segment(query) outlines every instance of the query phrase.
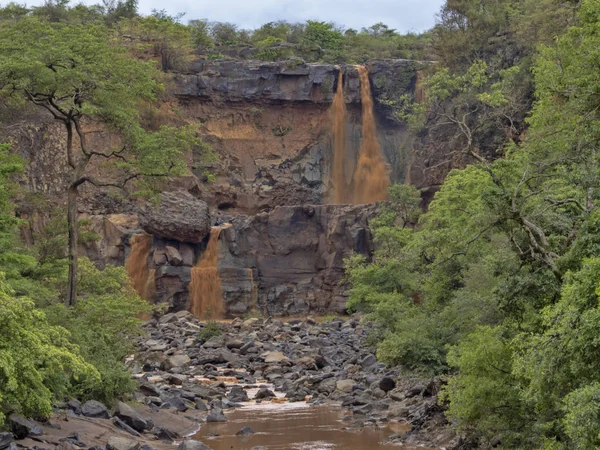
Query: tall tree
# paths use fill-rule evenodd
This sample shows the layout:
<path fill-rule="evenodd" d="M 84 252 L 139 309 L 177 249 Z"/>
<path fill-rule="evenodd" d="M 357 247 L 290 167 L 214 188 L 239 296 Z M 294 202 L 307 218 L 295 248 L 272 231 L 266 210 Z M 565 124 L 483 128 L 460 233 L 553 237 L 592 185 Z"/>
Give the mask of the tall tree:
<path fill-rule="evenodd" d="M 66 136 L 65 154 L 69 169 L 67 190 L 68 210 L 68 246 L 69 276 L 68 289 L 65 301 L 66 305 L 74 305 L 77 297 L 77 251 L 78 241 L 77 206 L 80 187 L 87 183 L 100 187 L 126 188 L 127 183 L 136 180 L 137 185 L 144 188 L 153 179 L 184 173 L 186 169 L 184 154 L 202 143 L 191 128 L 174 129 L 165 127 L 154 133 L 146 132 L 140 125 L 138 111 L 141 104 L 155 100 L 161 86 L 156 77 L 157 70 L 152 62 L 145 62 L 132 58 L 104 26 L 85 26 L 49 22 L 29 17 L 15 23 L 4 25 L 0 34 L 0 95 L 10 100 L 29 102 L 46 110 L 62 125 Z M 97 149 L 90 145 L 85 128 L 85 120 L 99 120 L 122 136 L 122 144 L 119 148 Z M 108 179 L 99 179 L 91 174 L 90 167 L 94 160 L 115 164 L 113 173 Z"/>

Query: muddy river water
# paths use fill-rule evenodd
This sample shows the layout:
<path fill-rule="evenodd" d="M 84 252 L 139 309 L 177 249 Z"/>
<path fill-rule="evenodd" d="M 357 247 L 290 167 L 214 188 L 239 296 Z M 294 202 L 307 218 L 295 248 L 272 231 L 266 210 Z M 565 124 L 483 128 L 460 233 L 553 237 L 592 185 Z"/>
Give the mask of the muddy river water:
<path fill-rule="evenodd" d="M 215 450 L 305 450 L 337 449 L 352 450 L 375 450 L 382 449 L 411 450 L 416 448 L 383 443 L 385 439 L 392 435 L 409 431 L 410 425 L 402 423 L 390 423 L 381 429 L 368 426 L 360 427 L 356 425 L 356 418 L 343 421 L 345 413 L 342 409 L 331 406 L 312 406 L 301 402 L 299 403 L 269 404 L 259 404 L 249 405 L 227 414 L 228 421 L 224 423 L 210 423 L 202 424 L 201 428 L 194 438 L 202 441 Z M 244 436 L 235 435 L 242 427 L 251 427 L 255 434 Z"/>

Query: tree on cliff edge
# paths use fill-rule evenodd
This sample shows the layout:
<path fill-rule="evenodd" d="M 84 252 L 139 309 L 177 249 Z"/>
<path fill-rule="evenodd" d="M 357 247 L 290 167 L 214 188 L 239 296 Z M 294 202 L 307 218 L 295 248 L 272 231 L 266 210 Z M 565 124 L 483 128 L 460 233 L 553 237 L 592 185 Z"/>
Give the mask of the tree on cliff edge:
<path fill-rule="evenodd" d="M 68 289 L 65 301 L 66 305 L 74 305 L 77 297 L 77 249 L 78 239 L 77 206 L 80 186 L 89 183 L 97 187 L 112 187 L 123 189 L 133 180 L 138 190 L 144 190 L 152 185 L 152 181 L 183 173 L 187 170 L 183 156 L 194 147 L 202 146 L 193 129 L 187 127 L 176 129 L 165 126 L 155 132 L 147 132 L 140 125 L 138 110 L 141 105 L 155 100 L 162 87 L 156 78 L 157 71 L 153 63 L 133 59 L 118 43 L 104 26 L 86 26 L 50 23 L 28 17 L 13 24 L 3 24 L 0 33 L 0 97 L 8 101 L 19 101 L 32 103 L 46 110 L 63 125 L 66 136 L 65 152 L 69 170 L 67 191 L 68 207 L 68 254 L 69 266 Z M 94 150 L 89 144 L 84 121 L 90 119 L 102 121 L 108 127 L 120 133 L 122 144 L 119 148 Z M 111 177 L 98 180 L 89 169 L 94 159 L 113 164 Z"/>

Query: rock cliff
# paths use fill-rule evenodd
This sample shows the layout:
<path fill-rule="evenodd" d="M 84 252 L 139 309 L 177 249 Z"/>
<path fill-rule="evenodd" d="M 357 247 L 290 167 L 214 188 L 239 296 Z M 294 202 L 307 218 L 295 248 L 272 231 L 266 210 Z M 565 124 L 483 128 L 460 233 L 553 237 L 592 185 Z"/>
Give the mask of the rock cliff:
<path fill-rule="evenodd" d="M 176 193 L 166 194 L 171 199 L 169 208 L 144 208 L 109 191 L 88 187 L 79 208 L 83 217 L 88 217 L 101 240 L 83 245 L 81 251 L 100 264 L 123 264 L 130 252 L 131 235 L 146 231 L 153 234 L 152 246 L 146 262 L 152 299 L 169 303 L 173 311 L 189 307 L 190 270 L 206 249 L 209 217 L 203 202 L 209 206 L 214 222 L 232 222 L 220 235 L 218 267 L 226 313 L 241 316 L 253 309 L 271 315 L 344 310 L 347 293 L 343 281 L 344 259 L 354 252 L 370 257 L 373 247 L 369 224 L 376 206 L 325 206 L 331 190 L 332 143 L 328 110 L 335 92 L 342 87 L 347 107 L 345 173 L 349 181 L 356 165 L 361 139 L 361 89 L 356 67 L 310 64 L 295 60 L 272 62 L 224 60 L 215 61 L 201 60 L 192 63 L 186 73 L 174 74 L 160 115 L 147 119 L 151 128 L 166 123 L 201 123 L 200 133 L 220 158 L 210 168 L 217 178 L 212 184 L 203 178 L 204 169 L 197 154 L 188 155 L 191 176 L 174 181 L 168 189 L 185 192 L 179 200 Z M 2 132 L 29 162 L 27 170 L 28 190 L 62 205 L 65 182 L 61 149 L 66 142 L 56 123 L 38 113 L 11 122 Z M 391 182 L 415 181 L 412 175 L 411 134 L 402 126 L 388 120 L 384 106 L 376 105 L 378 140 L 391 169 Z M 422 64 L 406 60 L 372 61 L 368 64 L 370 82 L 375 100 L 379 95 L 413 93 Z M 89 145 L 102 150 L 118 144 L 120 139 L 98 123 L 85 123 L 90 135 Z M 46 218 L 23 205 L 22 217 L 30 219 L 31 228 L 23 233 L 31 242 Z M 339 70 L 343 72 L 343 86 L 337 86 Z M 195 199 L 204 201 L 195 206 L 185 207 Z M 98 164 L 97 172 L 107 170 Z"/>

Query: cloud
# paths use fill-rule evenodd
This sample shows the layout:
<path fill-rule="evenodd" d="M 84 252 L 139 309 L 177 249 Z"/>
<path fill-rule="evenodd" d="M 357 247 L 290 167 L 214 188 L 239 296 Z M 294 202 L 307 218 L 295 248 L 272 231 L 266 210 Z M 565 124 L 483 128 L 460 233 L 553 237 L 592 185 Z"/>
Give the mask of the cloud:
<path fill-rule="evenodd" d="M 432 27 L 437 13 L 444 1 L 440 0 L 215 0 L 210 1 L 174 0 L 167 2 L 163 0 L 140 0 L 139 8 L 142 13 L 148 13 L 153 9 L 166 9 L 169 14 L 184 12 L 183 22 L 192 19 L 208 19 L 212 21 L 232 22 L 243 28 L 252 29 L 270 21 L 285 20 L 292 22 L 310 20 L 331 21 L 346 27 L 358 29 L 380 22 L 384 23 L 400 32 L 423 31 Z"/>

